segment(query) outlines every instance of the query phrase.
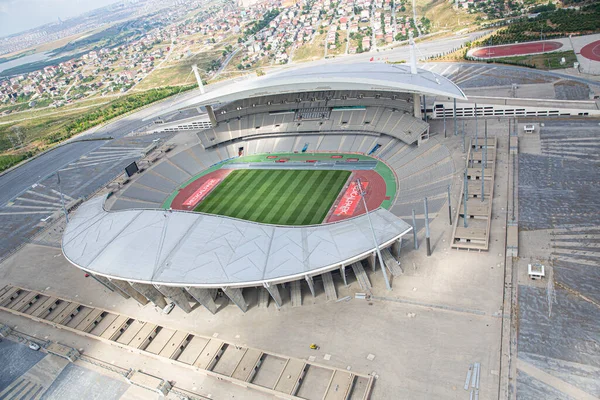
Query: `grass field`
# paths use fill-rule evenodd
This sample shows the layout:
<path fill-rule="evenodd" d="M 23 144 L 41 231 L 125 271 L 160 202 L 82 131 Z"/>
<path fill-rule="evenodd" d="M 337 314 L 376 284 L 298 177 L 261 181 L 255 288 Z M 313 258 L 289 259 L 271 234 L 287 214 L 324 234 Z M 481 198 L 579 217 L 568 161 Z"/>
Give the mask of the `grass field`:
<path fill-rule="evenodd" d="M 218 186 L 196 207 L 195 211 L 228 216 L 262 223 L 286 225 L 303 225 L 318 224 L 322 222 L 350 175 L 350 171 L 278 170 L 238 170 L 234 171 Z"/>
<path fill-rule="evenodd" d="M 550 69 L 561 69 L 573 67 L 573 63 L 578 61 L 574 51 L 568 50 L 569 51 L 564 51 L 541 54 L 517 56 L 494 59 L 494 62 L 501 62 L 506 61 L 510 63 L 516 63 L 524 65 L 534 66 L 539 69 L 549 70 Z M 565 65 L 560 64 L 562 58 L 565 58 Z"/>

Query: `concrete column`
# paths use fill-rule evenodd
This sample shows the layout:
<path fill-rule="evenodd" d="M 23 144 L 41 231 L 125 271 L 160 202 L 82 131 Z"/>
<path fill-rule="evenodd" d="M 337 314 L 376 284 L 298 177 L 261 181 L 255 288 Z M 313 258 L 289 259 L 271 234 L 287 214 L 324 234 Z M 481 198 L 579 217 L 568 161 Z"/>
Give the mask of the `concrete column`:
<path fill-rule="evenodd" d="M 217 122 L 216 117 L 213 110 L 212 106 L 208 105 L 206 107 L 207 113 L 211 122 L 212 127 L 216 127 L 217 126 Z"/>
<path fill-rule="evenodd" d="M 262 308 L 268 308 L 270 300 L 270 295 L 267 289 L 263 287 L 258 287 L 257 290 L 257 298 L 258 296 L 257 303 L 257 307 Z M 278 308 L 277 304 L 276 307 Z"/>
<path fill-rule="evenodd" d="M 306 275 L 305 278 L 308 284 L 310 290 L 313 297 L 316 297 L 314 285 L 313 278 L 310 276 Z"/>
<path fill-rule="evenodd" d="M 211 290 L 204 289 L 192 287 L 188 287 L 190 288 L 186 288 L 187 292 L 199 303 L 203 306 L 214 315 L 217 311 L 217 307 Z"/>
<path fill-rule="evenodd" d="M 111 283 L 117 288 L 131 297 L 135 300 L 140 304 L 144 306 L 149 303 L 148 299 L 137 291 L 130 285 L 125 281 L 115 279 L 111 279 Z"/>
<path fill-rule="evenodd" d="M 279 290 L 278 285 L 274 284 L 270 284 L 265 282 L 263 285 L 265 288 L 269 293 L 273 299 L 278 309 L 281 308 L 282 304 L 283 304 L 281 296 Z"/>
<path fill-rule="evenodd" d="M 91 274 L 90 275 L 91 277 L 104 286 L 108 289 L 120 295 L 126 299 L 128 299 L 132 296 L 130 296 L 126 293 L 111 283 L 111 281 L 107 278 L 99 275 Z"/>
<path fill-rule="evenodd" d="M 402 238 L 400 238 L 398 239 L 392 243 L 390 250 L 391 254 L 398 260 L 400 256 L 401 249 L 402 243 Z"/>
<path fill-rule="evenodd" d="M 162 294 L 153 286 L 149 284 L 138 283 L 134 282 L 129 282 L 132 287 L 146 298 L 154 303 L 159 308 L 163 309 L 167 304 Z"/>
<path fill-rule="evenodd" d="M 371 253 L 366 259 L 368 265 L 374 272 L 376 269 L 376 255 L 375 253 Z"/>
<path fill-rule="evenodd" d="M 177 287 L 154 285 L 163 295 L 171 300 L 180 308 L 186 313 L 190 313 L 192 310 L 185 292 L 183 288 Z"/>
<path fill-rule="evenodd" d="M 347 279 L 345 271 L 345 266 L 341 266 L 340 268 L 340 272 L 344 282 L 345 287 L 346 286 L 348 286 L 347 281 Z"/>
<path fill-rule="evenodd" d="M 223 287 L 222 290 L 234 304 L 236 304 L 244 313 L 248 310 L 248 305 L 243 297 L 242 288 L 227 288 Z"/>
<path fill-rule="evenodd" d="M 414 114 L 415 118 L 421 119 L 422 118 L 421 105 L 421 98 L 419 94 L 415 93 L 414 92 L 413 96 Z"/>

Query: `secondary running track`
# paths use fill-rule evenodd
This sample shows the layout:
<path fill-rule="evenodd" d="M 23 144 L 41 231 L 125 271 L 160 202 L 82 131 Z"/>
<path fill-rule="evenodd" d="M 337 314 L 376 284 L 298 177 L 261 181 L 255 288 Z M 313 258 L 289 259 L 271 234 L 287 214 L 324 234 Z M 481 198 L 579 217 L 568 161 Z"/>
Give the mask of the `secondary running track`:
<path fill-rule="evenodd" d="M 482 48 L 477 50 L 472 53 L 472 57 L 482 58 L 486 59 L 491 58 L 508 57 L 512 56 L 542 53 L 556 50 L 561 48 L 563 44 L 559 42 L 549 41 L 544 42 L 534 42 L 518 44 L 487 47 Z"/>
<path fill-rule="evenodd" d="M 596 41 L 588 44 L 581 49 L 580 54 L 584 57 L 591 60 L 600 62 L 600 40 Z"/>

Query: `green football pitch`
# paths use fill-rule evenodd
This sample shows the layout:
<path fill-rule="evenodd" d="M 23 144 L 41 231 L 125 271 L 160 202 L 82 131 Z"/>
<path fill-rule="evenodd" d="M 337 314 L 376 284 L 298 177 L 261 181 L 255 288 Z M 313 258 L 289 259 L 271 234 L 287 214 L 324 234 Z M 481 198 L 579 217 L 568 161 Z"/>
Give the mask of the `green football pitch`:
<path fill-rule="evenodd" d="M 331 206 L 339 194 L 350 175 L 350 171 L 328 170 L 271 170 L 251 169 L 249 170 L 236 170 L 231 173 L 196 207 L 195 211 L 228 216 L 262 223 L 286 225 L 302 225 L 319 224 L 324 220 Z"/>

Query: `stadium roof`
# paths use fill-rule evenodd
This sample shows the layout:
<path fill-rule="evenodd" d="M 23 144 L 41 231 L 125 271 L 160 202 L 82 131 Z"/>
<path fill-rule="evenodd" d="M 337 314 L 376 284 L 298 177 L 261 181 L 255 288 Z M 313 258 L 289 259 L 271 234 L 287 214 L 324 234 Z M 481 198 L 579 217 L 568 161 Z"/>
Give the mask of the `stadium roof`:
<path fill-rule="evenodd" d="M 442 96 L 460 99 L 466 99 L 465 95 L 459 87 L 448 79 L 438 74 L 418 68 L 418 74 L 411 74 L 409 65 L 401 64 L 373 63 L 354 63 L 352 64 L 331 64 L 319 65 L 301 68 L 292 68 L 265 75 L 261 77 L 232 83 L 207 92 L 185 101 L 175 104 L 161 114 L 169 113 L 174 111 L 191 107 L 210 105 L 217 105 L 243 99 L 291 93 L 322 91 L 356 90 L 413 93 Z"/>
<path fill-rule="evenodd" d="M 267 225 L 220 216 L 181 211 L 153 210 L 129 210 L 110 212 L 103 210 L 104 197 L 97 197 L 81 205 L 71 217 L 64 232 L 62 247 L 65 257 L 76 266 L 92 273 L 130 281 L 177 286 L 218 287 L 240 287 L 261 285 L 266 282 L 273 283 L 285 282 L 329 271 L 364 258 L 374 250 L 373 238 L 366 215 L 335 223 L 302 227 Z M 411 231 L 412 227 L 385 209 L 377 209 L 369 214 L 371 218 L 379 245 L 386 245 Z"/>

